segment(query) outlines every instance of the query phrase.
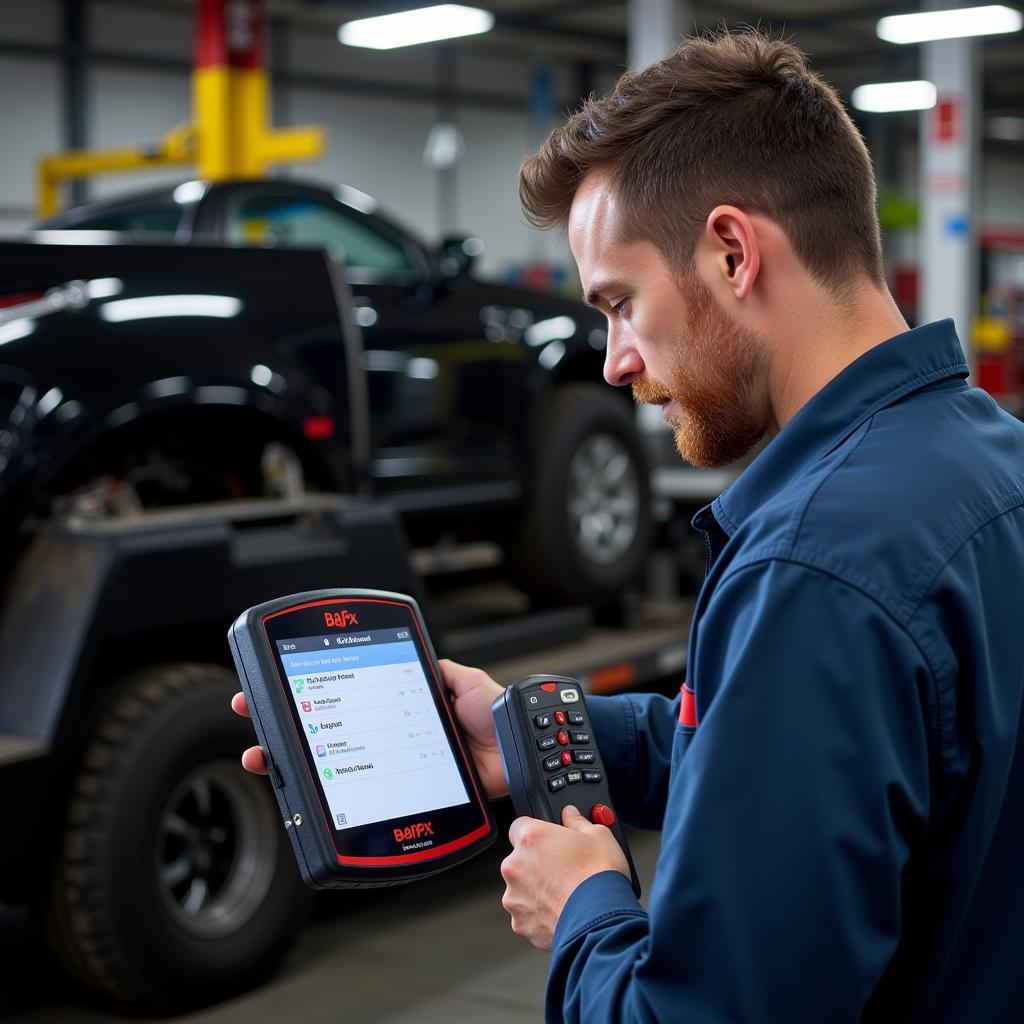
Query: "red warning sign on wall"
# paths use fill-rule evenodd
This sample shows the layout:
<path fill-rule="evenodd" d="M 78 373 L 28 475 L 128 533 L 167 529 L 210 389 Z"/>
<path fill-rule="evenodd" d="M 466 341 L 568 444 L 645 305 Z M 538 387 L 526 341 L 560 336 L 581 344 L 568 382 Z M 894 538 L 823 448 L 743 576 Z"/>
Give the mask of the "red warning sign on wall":
<path fill-rule="evenodd" d="M 963 135 L 962 113 L 963 105 L 961 98 L 947 98 L 939 99 L 932 111 L 932 140 L 939 143 L 952 143 L 959 142 Z"/>

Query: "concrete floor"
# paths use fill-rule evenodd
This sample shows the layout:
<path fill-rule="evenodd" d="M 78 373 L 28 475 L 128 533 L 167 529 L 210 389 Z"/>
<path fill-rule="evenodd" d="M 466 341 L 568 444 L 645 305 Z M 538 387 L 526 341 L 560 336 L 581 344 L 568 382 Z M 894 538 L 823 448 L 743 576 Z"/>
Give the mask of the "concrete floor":
<path fill-rule="evenodd" d="M 181 1024 L 257 1024 L 291 1019 L 306 1024 L 363 1024 L 528 1024 L 541 1020 L 548 957 L 512 933 L 500 900 L 504 887 L 498 868 L 509 846 L 501 839 L 490 850 L 468 863 L 420 884 L 375 892 L 321 895 L 313 916 L 285 964 L 262 988 L 213 1008 L 172 1019 Z M 13 1024 L 127 1024 L 155 1020 L 119 1013 L 95 1001 L 60 975 L 22 913 L 2 912 L 0 916 L 0 1018 Z M 645 894 L 649 890 L 659 846 L 658 834 L 631 832 L 628 838 Z"/>

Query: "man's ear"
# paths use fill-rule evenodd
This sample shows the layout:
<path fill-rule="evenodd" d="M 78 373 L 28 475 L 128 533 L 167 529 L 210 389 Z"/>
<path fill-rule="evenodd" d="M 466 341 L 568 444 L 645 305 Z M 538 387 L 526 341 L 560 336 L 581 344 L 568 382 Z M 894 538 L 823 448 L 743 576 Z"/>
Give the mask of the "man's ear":
<path fill-rule="evenodd" d="M 751 219 L 741 210 L 731 205 L 721 205 L 714 208 L 709 214 L 701 240 L 705 253 L 705 265 L 709 267 L 712 276 L 719 284 L 727 287 L 737 299 L 745 299 L 749 294 L 760 270 L 760 250 L 757 234 Z"/>

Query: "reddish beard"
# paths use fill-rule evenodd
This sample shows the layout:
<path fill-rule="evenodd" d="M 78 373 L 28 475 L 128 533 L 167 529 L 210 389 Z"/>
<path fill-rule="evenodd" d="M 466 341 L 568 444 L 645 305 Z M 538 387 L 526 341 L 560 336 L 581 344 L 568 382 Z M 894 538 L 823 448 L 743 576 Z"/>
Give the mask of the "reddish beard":
<path fill-rule="evenodd" d="M 674 341 L 667 385 L 649 378 L 632 384 L 633 397 L 636 402 L 658 404 L 670 398 L 675 406 L 670 418 L 679 455 L 697 467 L 708 468 L 726 466 L 748 453 L 766 432 L 763 395 L 767 361 L 765 346 L 757 333 L 738 327 L 721 309 L 710 290 L 692 273 L 679 286 L 687 308 L 684 333 Z"/>

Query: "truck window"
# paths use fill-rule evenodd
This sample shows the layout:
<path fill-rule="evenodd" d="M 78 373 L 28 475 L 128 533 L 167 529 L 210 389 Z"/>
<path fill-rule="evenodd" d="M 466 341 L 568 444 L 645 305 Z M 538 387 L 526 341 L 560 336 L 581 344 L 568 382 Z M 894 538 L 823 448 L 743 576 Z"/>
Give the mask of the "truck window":
<path fill-rule="evenodd" d="M 174 236 L 178 228 L 182 214 L 182 208 L 178 203 L 155 204 L 126 208 L 107 212 L 76 221 L 67 227 L 75 229 L 96 230 L 137 234 L 141 233 Z"/>
<path fill-rule="evenodd" d="M 275 245 L 294 247 L 325 247 L 333 258 L 349 267 L 379 273 L 383 276 L 399 276 L 405 278 L 416 273 L 416 268 L 400 235 L 377 223 L 335 205 L 312 198 L 287 196 L 259 196 L 244 200 L 235 207 L 229 219 L 228 240 L 236 244 Z"/>

